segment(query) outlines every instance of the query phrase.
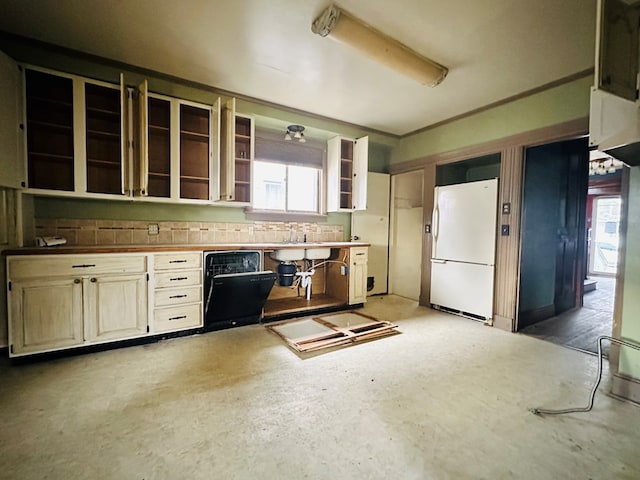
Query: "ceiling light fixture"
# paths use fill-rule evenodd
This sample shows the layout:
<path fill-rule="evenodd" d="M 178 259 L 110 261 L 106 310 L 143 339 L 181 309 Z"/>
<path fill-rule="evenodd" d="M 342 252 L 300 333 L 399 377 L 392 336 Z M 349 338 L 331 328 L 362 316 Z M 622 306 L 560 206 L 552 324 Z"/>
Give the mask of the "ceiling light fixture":
<path fill-rule="evenodd" d="M 370 58 L 416 80 L 422 84 L 433 87 L 442 82 L 448 73 L 447 68 L 417 53 L 405 45 L 364 23 L 335 5 L 331 5 L 312 22 L 312 31 L 324 37 L 328 37 L 340 42 L 351 46 Z"/>
<path fill-rule="evenodd" d="M 294 138 L 301 143 L 305 143 L 306 141 L 303 131 L 305 130 L 305 127 L 300 125 L 288 125 L 284 138 L 285 141 L 290 141 Z"/>

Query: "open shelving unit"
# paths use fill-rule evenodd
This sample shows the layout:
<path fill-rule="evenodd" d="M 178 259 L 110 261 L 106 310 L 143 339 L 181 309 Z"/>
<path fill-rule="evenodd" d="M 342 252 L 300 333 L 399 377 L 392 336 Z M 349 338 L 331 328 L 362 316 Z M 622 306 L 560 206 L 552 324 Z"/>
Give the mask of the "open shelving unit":
<path fill-rule="evenodd" d="M 86 151 L 86 161 L 87 191 L 94 193 L 119 194 L 122 188 L 121 183 L 122 172 L 121 91 L 117 89 L 86 83 L 85 88 Z"/>
<path fill-rule="evenodd" d="M 27 143 L 28 181 L 30 188 L 36 188 L 69 191 L 74 191 L 74 129 L 73 106 L 73 82 L 71 78 L 63 77 L 26 69 Z"/>
<path fill-rule="evenodd" d="M 169 198 L 171 194 L 171 178 L 170 174 L 171 162 L 171 134 L 170 127 L 171 103 L 167 100 L 152 97 L 148 97 L 148 178 L 147 195 L 153 197 Z"/>
<path fill-rule="evenodd" d="M 353 192 L 353 141 L 342 139 L 340 149 L 341 153 L 340 160 L 340 209 L 349 209 L 353 208 L 352 196 Z"/>
<path fill-rule="evenodd" d="M 208 200 L 210 196 L 210 170 L 209 166 L 210 124 L 210 110 L 189 105 L 180 104 L 180 197 L 188 199 Z"/>

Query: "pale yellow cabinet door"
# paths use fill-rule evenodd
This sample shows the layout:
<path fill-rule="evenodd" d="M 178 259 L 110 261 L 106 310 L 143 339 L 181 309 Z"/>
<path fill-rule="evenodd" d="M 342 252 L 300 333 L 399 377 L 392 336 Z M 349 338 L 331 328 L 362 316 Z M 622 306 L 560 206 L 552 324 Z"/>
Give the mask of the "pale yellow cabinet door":
<path fill-rule="evenodd" d="M 147 315 L 147 287 L 146 274 L 137 274 L 133 275 L 108 275 L 84 279 L 85 291 L 85 322 L 88 340 L 93 342 L 127 338 L 137 336 L 146 335 L 148 322 Z"/>
<path fill-rule="evenodd" d="M 0 51 L 0 116 L 3 126 L 0 130 L 0 186 L 5 186 L 13 188 L 19 188 L 24 185 L 24 169 L 20 163 L 21 156 L 19 153 L 22 137 L 19 126 L 20 122 L 20 117 L 19 113 L 22 99 L 20 91 L 20 72 L 15 61 Z"/>
<path fill-rule="evenodd" d="M 220 180 L 219 199 L 225 201 L 235 201 L 235 119 L 236 115 L 235 108 L 236 107 L 235 98 L 232 98 L 222 107 L 221 112 L 220 123 L 221 135 L 220 139 L 221 145 L 220 174 Z"/>
<path fill-rule="evenodd" d="M 366 302 L 367 284 L 367 273 L 368 253 L 366 247 L 350 248 L 349 277 L 349 304 L 357 304 Z"/>
<path fill-rule="evenodd" d="M 9 294 L 10 325 L 9 338 L 11 347 L 10 354 L 15 355 L 48 351 L 83 344 L 82 299 L 82 281 L 78 278 L 65 277 L 51 280 L 40 279 L 12 282 Z"/>

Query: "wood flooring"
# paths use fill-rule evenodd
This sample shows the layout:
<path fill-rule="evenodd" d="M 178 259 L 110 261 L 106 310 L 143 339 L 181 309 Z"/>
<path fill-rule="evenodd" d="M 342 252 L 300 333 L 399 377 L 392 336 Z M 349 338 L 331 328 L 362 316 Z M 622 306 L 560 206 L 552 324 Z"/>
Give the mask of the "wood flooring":
<path fill-rule="evenodd" d="M 597 281 L 595 290 L 585 293 L 582 308 L 569 311 L 527 327 L 519 332 L 558 344 L 584 351 L 593 353 L 597 353 L 597 338 L 602 335 L 611 335 L 612 331 L 613 308 L 615 291 L 615 278 L 590 276 Z M 604 342 L 604 352 L 608 355 L 609 344 Z"/>

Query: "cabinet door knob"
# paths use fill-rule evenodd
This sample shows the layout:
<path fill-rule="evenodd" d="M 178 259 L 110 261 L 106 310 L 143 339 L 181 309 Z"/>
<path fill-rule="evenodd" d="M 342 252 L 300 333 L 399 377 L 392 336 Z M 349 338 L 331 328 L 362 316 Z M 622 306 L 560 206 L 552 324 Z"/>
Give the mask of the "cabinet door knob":
<path fill-rule="evenodd" d="M 74 280 L 74 284 L 78 284 L 82 281 L 81 280 L 77 278 L 75 279 Z"/>
<path fill-rule="evenodd" d="M 98 280 L 94 277 L 93 277 L 89 280 L 93 283 L 94 283 Z"/>

